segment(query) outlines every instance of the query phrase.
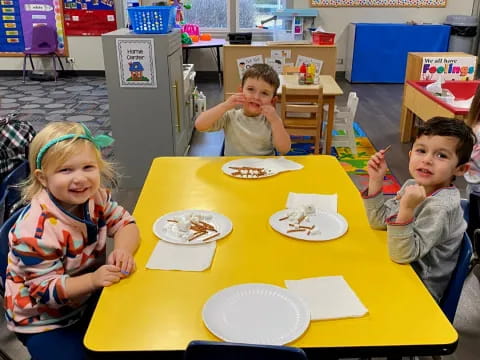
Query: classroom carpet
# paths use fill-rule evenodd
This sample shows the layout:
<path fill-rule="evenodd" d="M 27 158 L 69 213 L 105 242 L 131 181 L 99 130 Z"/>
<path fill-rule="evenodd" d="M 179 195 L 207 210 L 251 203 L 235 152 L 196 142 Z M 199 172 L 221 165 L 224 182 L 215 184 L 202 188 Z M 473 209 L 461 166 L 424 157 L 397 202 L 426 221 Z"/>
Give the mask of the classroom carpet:
<path fill-rule="evenodd" d="M 358 123 L 354 123 L 357 151 L 356 157 L 348 147 L 331 147 L 331 154 L 337 158 L 342 166 L 359 189 L 365 189 L 368 185 L 367 163 L 371 156 L 377 151 L 370 141 L 365 133 Z M 292 138 L 292 150 L 286 155 L 307 155 L 313 153 L 313 143 L 303 142 L 295 142 L 299 140 L 305 141 L 305 137 Z M 398 181 L 392 173 L 388 169 L 384 183 L 383 192 L 388 195 L 396 194 L 401 187 Z"/>

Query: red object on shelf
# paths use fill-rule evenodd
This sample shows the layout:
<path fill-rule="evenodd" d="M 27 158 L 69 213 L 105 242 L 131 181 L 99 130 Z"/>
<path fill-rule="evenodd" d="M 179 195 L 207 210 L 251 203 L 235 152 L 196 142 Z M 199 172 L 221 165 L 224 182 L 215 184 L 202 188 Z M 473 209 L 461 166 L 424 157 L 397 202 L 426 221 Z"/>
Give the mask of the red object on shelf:
<path fill-rule="evenodd" d="M 450 90 L 453 95 L 455 96 L 455 100 L 465 100 L 470 98 L 474 96 L 478 86 L 480 85 L 480 80 L 470 80 L 466 81 L 461 80 L 457 81 L 446 81 L 442 84 L 442 88 Z M 450 111 L 455 114 L 462 115 L 467 115 L 470 109 L 464 108 L 459 108 L 447 103 L 443 101 L 438 97 L 426 90 L 426 86 L 434 82 L 433 80 L 419 81 L 412 81 L 408 80 L 407 83 L 434 101 Z"/>
<path fill-rule="evenodd" d="M 63 11 L 64 15 L 65 31 L 65 35 L 98 36 L 117 29 L 115 10 L 79 10 L 65 9 L 64 7 Z"/>
<path fill-rule="evenodd" d="M 312 32 L 312 38 L 313 44 L 320 45 L 334 45 L 335 33 L 319 32 Z"/>

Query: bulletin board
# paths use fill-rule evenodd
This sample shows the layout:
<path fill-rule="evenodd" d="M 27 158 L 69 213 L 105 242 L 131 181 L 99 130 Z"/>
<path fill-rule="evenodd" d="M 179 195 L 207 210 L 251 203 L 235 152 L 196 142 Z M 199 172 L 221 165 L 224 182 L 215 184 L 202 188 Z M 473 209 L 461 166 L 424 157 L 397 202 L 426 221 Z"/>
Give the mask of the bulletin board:
<path fill-rule="evenodd" d="M 57 32 L 58 43 L 57 50 L 57 54 L 61 56 L 67 56 L 68 52 L 63 23 L 63 16 L 62 7 L 59 0 L 0 0 L 1 18 L 0 24 L 1 28 L 0 41 L 0 56 L 17 56 L 22 55 L 25 48 L 31 47 L 31 42 L 33 27 L 39 25 L 47 25 L 55 28 Z"/>
<path fill-rule="evenodd" d="M 310 7 L 446 7 L 447 3 L 447 0 L 310 0 Z"/>
<path fill-rule="evenodd" d="M 99 36 L 103 34 L 117 29 L 116 17 L 113 0 L 63 0 L 64 8 L 65 27 L 67 35 L 80 36 Z"/>

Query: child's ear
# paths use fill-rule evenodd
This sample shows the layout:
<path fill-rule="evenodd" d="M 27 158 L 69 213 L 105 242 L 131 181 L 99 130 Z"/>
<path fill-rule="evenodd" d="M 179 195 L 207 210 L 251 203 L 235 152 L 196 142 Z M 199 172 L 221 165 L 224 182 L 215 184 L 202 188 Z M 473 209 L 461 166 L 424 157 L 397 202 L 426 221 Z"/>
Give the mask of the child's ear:
<path fill-rule="evenodd" d="M 274 107 L 275 106 L 278 100 L 278 96 L 273 96 L 272 101 L 271 99 L 271 103 Z"/>
<path fill-rule="evenodd" d="M 458 166 L 455 170 L 454 173 L 455 176 L 461 176 L 465 174 L 470 168 L 470 164 L 468 163 Z"/>
<path fill-rule="evenodd" d="M 46 177 L 43 171 L 39 169 L 36 169 L 33 174 L 37 180 L 41 183 L 43 187 L 47 187 L 47 184 Z"/>
<path fill-rule="evenodd" d="M 237 92 L 241 92 L 239 93 L 243 92 L 243 89 L 241 85 L 239 85 L 237 89 Z"/>
<path fill-rule="evenodd" d="M 410 159 L 412 151 L 410 150 L 408 154 L 409 158 Z"/>

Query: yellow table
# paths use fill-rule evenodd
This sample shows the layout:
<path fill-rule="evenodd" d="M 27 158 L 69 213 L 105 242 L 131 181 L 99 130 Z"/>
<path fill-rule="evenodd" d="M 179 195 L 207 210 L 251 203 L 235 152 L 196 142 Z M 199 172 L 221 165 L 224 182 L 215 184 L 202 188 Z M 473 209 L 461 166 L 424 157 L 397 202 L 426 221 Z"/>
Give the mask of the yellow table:
<path fill-rule="evenodd" d="M 238 284 L 256 282 L 273 284 L 284 287 L 284 280 L 319 276 L 342 275 L 369 310 L 369 314 L 362 318 L 312 322 L 305 334 L 290 345 L 306 349 L 312 356 L 321 355 L 354 357 L 359 355 L 444 354 L 453 352 L 459 337 L 409 265 L 397 265 L 388 258 L 385 232 L 373 230 L 369 227 L 359 193 L 336 159 L 329 156 L 299 156 L 290 158 L 304 165 L 304 169 L 280 174 L 269 178 L 251 180 L 233 178 L 222 173 L 221 166 L 234 158 L 222 157 L 212 158 L 178 157 L 155 158 L 134 212 L 141 233 L 142 243 L 136 255 L 138 270 L 129 278 L 111 287 L 104 289 L 84 340 L 87 347 L 95 351 L 166 351 L 184 350 L 191 339 L 219 340 L 207 330 L 202 321 L 202 308 L 207 299 L 221 289 Z M 217 249 L 210 269 L 202 272 L 147 270 L 145 265 L 158 240 L 152 232 L 152 225 L 157 218 L 168 212 L 190 208 L 213 210 L 229 217 L 233 223 L 233 233 L 217 242 Z M 309 242 L 292 239 L 275 232 L 268 224 L 269 217 L 275 212 L 284 208 L 289 191 L 305 193 L 338 193 L 338 210 L 349 222 L 349 230 L 342 238 L 324 242 Z"/>

